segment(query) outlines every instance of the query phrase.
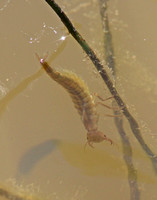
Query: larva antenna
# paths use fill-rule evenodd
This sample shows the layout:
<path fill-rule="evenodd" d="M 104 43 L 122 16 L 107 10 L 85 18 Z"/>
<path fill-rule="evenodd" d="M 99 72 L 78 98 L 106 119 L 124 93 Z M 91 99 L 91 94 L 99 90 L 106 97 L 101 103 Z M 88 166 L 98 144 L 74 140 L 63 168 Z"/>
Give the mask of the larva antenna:
<path fill-rule="evenodd" d="M 41 64 L 44 63 L 48 56 L 48 51 L 45 56 L 42 58 L 36 53 L 35 54 L 37 58 Z"/>
<path fill-rule="evenodd" d="M 35 54 L 38 60 L 40 61 L 41 59 L 37 53 L 35 51 Z"/>

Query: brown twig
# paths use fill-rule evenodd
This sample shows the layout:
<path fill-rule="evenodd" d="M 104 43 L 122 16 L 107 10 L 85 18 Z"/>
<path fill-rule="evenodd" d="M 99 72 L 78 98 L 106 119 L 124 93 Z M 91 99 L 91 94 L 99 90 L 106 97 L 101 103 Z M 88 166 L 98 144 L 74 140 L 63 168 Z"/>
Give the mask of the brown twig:
<path fill-rule="evenodd" d="M 126 164 L 128 172 L 128 181 L 130 189 L 130 200 L 139 200 L 140 198 L 140 193 L 137 182 L 137 172 L 133 164 L 132 155 L 132 148 L 128 137 L 127 136 L 123 126 L 123 118 L 118 117 L 118 115 L 121 113 L 118 111 L 113 110 L 115 115 L 117 114 L 117 117 L 114 118 L 115 124 L 122 141 L 123 154 L 123 158 Z M 109 0 L 99 0 L 100 12 L 101 17 L 102 25 L 104 36 L 104 43 L 105 59 L 109 68 L 111 69 L 115 78 L 115 84 L 116 82 L 116 67 L 114 57 L 114 50 L 112 42 L 112 35 L 110 30 L 108 17 L 107 8 L 107 1 Z M 113 106 L 115 102 L 113 100 Z"/>

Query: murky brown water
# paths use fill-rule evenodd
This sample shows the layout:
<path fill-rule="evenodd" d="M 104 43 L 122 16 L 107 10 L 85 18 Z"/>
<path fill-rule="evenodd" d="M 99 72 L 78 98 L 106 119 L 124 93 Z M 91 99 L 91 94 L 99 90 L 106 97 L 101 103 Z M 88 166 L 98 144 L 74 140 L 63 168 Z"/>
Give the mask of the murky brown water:
<path fill-rule="evenodd" d="M 109 92 L 93 66 L 87 58 L 80 47 L 69 35 L 64 42 L 60 38 L 66 35 L 66 30 L 56 15 L 43 0 L 38 1 L 28 0 L 0 0 L 0 22 L 1 26 L 0 37 L 1 50 L 0 69 L 0 133 L 0 182 L 4 183 L 9 179 L 14 179 L 18 185 L 22 184 L 24 188 L 29 188 L 45 195 L 48 199 L 75 200 L 94 200 L 98 199 L 129 200 L 130 196 L 126 166 L 123 157 L 120 137 L 115 126 L 113 119 L 104 115 L 113 113 L 109 110 L 99 107 L 100 117 L 99 125 L 101 130 L 114 141 L 115 145 L 111 146 L 108 142 L 95 145 L 95 149 L 87 148 L 84 153 L 84 145 L 86 141 L 86 132 L 78 114 L 73 105 L 71 100 L 66 91 L 48 77 L 43 71 L 39 71 L 41 67 L 35 55 L 36 51 L 41 57 L 48 53 L 51 58 L 51 65 L 60 70 L 64 69 L 71 70 L 81 76 L 86 82 L 92 92 L 96 92 L 106 98 L 110 96 Z M 157 1 L 153 0 L 146 1 L 138 0 L 122 1 L 114 0 L 109 2 L 109 17 L 116 59 L 117 75 L 117 88 L 133 114 L 140 124 L 143 137 L 152 150 L 157 153 L 157 127 L 156 123 L 157 115 L 157 71 L 156 67 L 157 35 L 156 21 L 157 17 Z M 63 6 L 61 0 L 56 1 L 61 5 L 81 33 L 94 49 L 99 57 L 103 59 L 103 34 L 97 1 L 87 0 L 64 1 Z M 124 120 L 127 134 L 130 140 L 133 152 L 133 162 L 137 172 L 138 179 L 137 183 L 141 193 L 141 200 L 157 200 L 157 177 L 150 161 L 131 132 L 126 120 Z"/>

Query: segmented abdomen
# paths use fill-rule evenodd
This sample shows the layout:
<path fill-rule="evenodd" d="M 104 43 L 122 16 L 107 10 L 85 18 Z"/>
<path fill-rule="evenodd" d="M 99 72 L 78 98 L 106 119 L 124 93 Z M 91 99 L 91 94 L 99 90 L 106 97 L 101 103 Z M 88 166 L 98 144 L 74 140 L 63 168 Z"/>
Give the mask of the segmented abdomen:
<path fill-rule="evenodd" d="M 47 62 L 43 61 L 44 62 L 40 62 L 44 68 L 51 78 L 57 82 L 61 85 L 67 90 L 71 97 L 75 107 L 80 115 L 85 127 L 89 132 L 97 130 L 98 115 L 97 114 L 95 105 L 93 97 L 90 93 L 88 88 L 84 81 L 75 74 L 71 72 L 66 71 L 62 73 L 56 71 L 52 68 L 49 66 Z"/>

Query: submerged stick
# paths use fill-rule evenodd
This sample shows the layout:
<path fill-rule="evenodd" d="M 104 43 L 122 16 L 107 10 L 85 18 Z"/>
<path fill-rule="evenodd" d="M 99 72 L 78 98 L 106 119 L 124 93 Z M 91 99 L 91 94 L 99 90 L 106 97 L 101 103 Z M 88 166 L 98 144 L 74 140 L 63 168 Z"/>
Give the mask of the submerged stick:
<path fill-rule="evenodd" d="M 126 165 L 128 172 L 128 181 L 130 189 L 130 200 L 139 200 L 140 198 L 140 193 L 137 182 L 137 171 L 134 166 L 133 164 L 132 155 L 132 148 L 128 137 L 127 136 L 123 126 L 123 118 L 115 117 L 114 119 L 117 129 L 122 141 L 123 154 L 123 158 L 126 164 Z M 107 8 L 107 1 L 109 0 L 99 0 L 100 12 L 102 23 L 103 32 L 104 38 L 104 43 L 105 59 L 109 68 L 112 70 L 115 80 L 116 83 L 116 67 L 114 57 L 114 50 L 112 42 L 112 35 L 110 30 L 108 17 Z M 115 114 L 119 115 L 119 111 L 114 111 L 115 116 L 117 115 Z M 113 105 L 115 102 L 116 101 L 113 101 Z"/>
<path fill-rule="evenodd" d="M 143 149 L 149 157 L 151 159 L 154 169 L 157 175 L 157 155 L 153 153 L 151 149 L 149 147 L 145 142 L 141 135 L 140 129 L 138 123 L 130 113 L 121 97 L 120 96 L 111 79 L 107 73 L 107 72 L 94 52 L 90 47 L 88 44 L 80 34 L 75 28 L 69 19 L 59 6 L 56 4 L 54 0 L 45 0 L 49 5 L 56 13 L 68 30 L 69 32 L 81 46 L 83 50 L 84 50 L 95 66 L 102 78 L 106 84 L 112 96 L 114 96 L 114 98 L 120 108 L 123 112 L 124 115 L 127 119 L 130 125 L 131 130 Z"/>

